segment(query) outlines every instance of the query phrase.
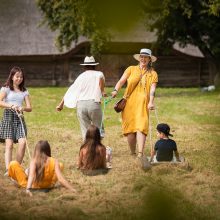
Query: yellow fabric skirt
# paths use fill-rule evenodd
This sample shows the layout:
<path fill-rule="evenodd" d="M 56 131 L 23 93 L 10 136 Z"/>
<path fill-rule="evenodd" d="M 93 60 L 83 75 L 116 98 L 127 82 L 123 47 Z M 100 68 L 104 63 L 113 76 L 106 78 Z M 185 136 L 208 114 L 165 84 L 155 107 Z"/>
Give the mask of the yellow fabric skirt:
<path fill-rule="evenodd" d="M 39 182 L 35 182 L 32 184 L 32 188 L 38 189 L 51 188 L 54 186 L 57 181 L 57 177 L 55 173 L 55 162 L 54 158 L 51 158 L 50 156 L 48 164 L 45 166 L 44 175 L 43 179 Z M 22 187 L 26 187 L 27 185 L 28 177 L 25 172 L 22 166 L 16 161 L 11 161 L 9 165 L 8 172 L 10 177 L 16 181 L 17 181 L 18 185 Z M 60 163 L 60 169 L 63 170 L 63 165 L 64 164 Z"/>

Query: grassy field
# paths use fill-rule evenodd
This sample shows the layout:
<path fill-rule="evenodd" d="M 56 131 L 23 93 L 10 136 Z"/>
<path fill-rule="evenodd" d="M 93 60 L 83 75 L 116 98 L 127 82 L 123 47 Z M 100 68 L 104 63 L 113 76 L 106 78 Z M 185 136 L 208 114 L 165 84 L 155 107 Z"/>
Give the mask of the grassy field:
<path fill-rule="evenodd" d="M 77 190 L 77 194 L 69 193 L 66 189 L 59 187 L 47 193 L 35 193 L 33 198 L 28 197 L 22 189 L 17 189 L 8 178 L 4 177 L 4 147 L 1 143 L 0 172 L 0 219 L 74 219 L 79 220 L 90 219 L 105 220 L 114 219 L 118 220 L 151 219 L 182 219 L 186 220 L 197 219 L 220 219 L 220 95 L 220 91 L 202 93 L 198 88 L 186 89 L 157 89 L 156 105 L 158 110 L 159 121 L 169 123 L 181 155 L 187 159 L 189 166 L 162 165 L 153 167 L 150 171 L 144 172 L 140 169 L 137 159 L 130 156 L 127 144 L 121 132 L 120 115 L 114 112 L 113 105 L 116 100 L 107 105 L 105 115 L 105 124 L 106 136 L 103 143 L 112 147 L 113 151 L 113 168 L 108 174 L 90 177 L 82 175 L 76 168 L 76 163 L 81 142 L 81 136 L 75 110 L 65 108 L 60 114 L 54 110 L 56 106 L 65 92 L 67 88 L 29 88 L 34 110 L 30 113 L 25 113 L 25 117 L 28 128 L 28 138 L 29 146 L 32 152 L 36 142 L 41 139 L 47 139 L 51 145 L 53 157 L 58 158 L 65 166 L 64 174 Z M 156 119 L 152 111 L 150 116 L 153 127 L 153 142 L 156 142 Z M 146 154 L 149 154 L 150 146 L 147 139 L 146 148 Z M 26 154 L 23 166 L 28 167 L 28 158 Z M 109 87 L 108 92 L 112 91 Z"/>

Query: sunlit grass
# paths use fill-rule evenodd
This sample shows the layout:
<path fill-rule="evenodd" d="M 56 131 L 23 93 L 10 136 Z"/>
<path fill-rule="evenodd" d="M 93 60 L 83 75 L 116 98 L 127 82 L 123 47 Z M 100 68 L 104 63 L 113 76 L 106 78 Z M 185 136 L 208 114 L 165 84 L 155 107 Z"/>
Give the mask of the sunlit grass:
<path fill-rule="evenodd" d="M 75 109 L 65 109 L 61 112 L 56 112 L 55 108 L 68 88 L 60 88 L 50 87 L 48 88 L 29 88 L 34 111 L 24 114 L 28 128 L 28 141 L 31 152 L 39 139 L 47 139 L 52 146 L 52 155 L 65 164 L 64 176 L 74 185 L 78 192 L 73 194 L 62 188 L 56 189 L 47 194 L 38 193 L 32 198 L 27 197 L 22 190 L 18 190 L 7 178 L 3 178 L 4 169 L 3 144 L 1 148 L 0 169 L 1 169 L 0 206 L 1 216 L 7 219 L 15 218 L 46 219 L 44 218 L 57 219 L 65 218 L 75 219 L 166 219 L 161 217 L 169 215 L 171 219 L 219 219 L 220 213 L 219 205 L 220 199 L 220 92 L 216 91 L 208 93 L 203 93 L 197 88 L 186 89 L 182 88 L 170 89 L 158 88 L 155 100 L 159 121 L 167 123 L 171 126 L 171 130 L 177 143 L 180 152 L 187 160 L 190 166 L 174 166 L 166 165 L 156 166 L 146 173 L 141 170 L 137 159 L 130 156 L 127 144 L 121 132 L 120 114 L 115 113 L 113 109 L 114 103 L 122 97 L 123 91 L 106 106 L 104 123 L 106 132 L 106 136 L 103 143 L 112 147 L 113 151 L 113 169 L 105 175 L 91 177 L 82 175 L 75 167 L 81 142 L 81 135 Z M 153 142 L 157 141 L 155 128 L 157 121 L 153 111 L 149 116 L 152 123 Z M 146 147 L 146 154 L 149 154 L 150 144 L 147 138 Z M 24 166 L 28 166 L 28 156 L 25 156 Z M 113 88 L 108 88 L 106 93 L 110 94 Z M 158 209 L 164 205 L 165 209 Z"/>

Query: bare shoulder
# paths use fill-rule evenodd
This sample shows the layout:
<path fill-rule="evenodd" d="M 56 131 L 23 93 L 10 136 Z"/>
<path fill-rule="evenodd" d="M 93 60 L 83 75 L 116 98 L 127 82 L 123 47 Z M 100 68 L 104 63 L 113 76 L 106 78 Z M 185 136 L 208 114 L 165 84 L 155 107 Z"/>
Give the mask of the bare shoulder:
<path fill-rule="evenodd" d="M 106 152 L 106 147 L 103 145 L 98 145 L 98 150 L 101 152 Z"/>

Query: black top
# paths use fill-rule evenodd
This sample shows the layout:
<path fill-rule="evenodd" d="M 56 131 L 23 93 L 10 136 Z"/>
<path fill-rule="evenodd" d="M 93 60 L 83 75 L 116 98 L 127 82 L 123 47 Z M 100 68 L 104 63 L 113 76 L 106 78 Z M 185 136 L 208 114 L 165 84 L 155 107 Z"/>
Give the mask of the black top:
<path fill-rule="evenodd" d="M 177 151 L 177 149 L 176 142 L 174 140 L 170 139 L 161 139 L 157 141 L 155 145 L 154 149 L 156 152 L 156 157 L 157 161 L 171 161 L 173 158 L 173 151 Z"/>

